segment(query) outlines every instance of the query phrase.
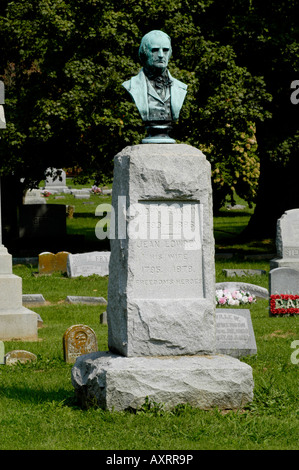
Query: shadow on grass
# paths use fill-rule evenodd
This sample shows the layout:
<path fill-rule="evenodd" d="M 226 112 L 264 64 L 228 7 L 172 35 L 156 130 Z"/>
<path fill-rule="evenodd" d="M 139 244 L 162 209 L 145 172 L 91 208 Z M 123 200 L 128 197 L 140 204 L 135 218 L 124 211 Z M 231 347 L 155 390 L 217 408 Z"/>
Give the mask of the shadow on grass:
<path fill-rule="evenodd" d="M 78 406 L 77 400 L 75 396 L 75 392 L 61 387 L 54 390 L 49 390 L 38 388 L 27 387 L 13 386 L 1 386 L 1 392 L 0 396 L 26 404 L 32 403 L 30 404 L 40 405 L 48 403 L 59 405 L 64 405 L 69 407 L 73 407 L 77 408 Z"/>

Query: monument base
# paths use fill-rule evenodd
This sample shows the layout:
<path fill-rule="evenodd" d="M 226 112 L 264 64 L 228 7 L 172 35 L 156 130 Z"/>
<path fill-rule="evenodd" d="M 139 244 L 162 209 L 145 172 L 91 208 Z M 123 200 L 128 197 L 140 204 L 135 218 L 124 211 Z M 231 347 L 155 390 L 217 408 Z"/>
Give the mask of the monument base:
<path fill-rule="evenodd" d="M 3 314 L 0 310 L 0 340 L 5 341 L 19 340 L 26 341 L 37 341 L 38 339 L 37 329 L 38 321 L 38 315 L 34 312 L 24 307 L 18 308 L 20 309 L 7 310 Z"/>
<path fill-rule="evenodd" d="M 223 355 L 199 356 L 135 357 L 125 357 L 106 352 L 96 352 L 79 357 L 72 369 L 72 383 L 81 406 L 87 408 L 95 404 L 104 409 L 120 411 L 127 409 L 139 409 L 147 401 L 163 404 L 165 409 L 171 409 L 180 404 L 189 404 L 194 407 L 202 409 L 210 409 L 216 407 L 220 409 L 237 409 L 242 407 L 253 399 L 253 380 L 251 367 L 235 358 Z"/>
<path fill-rule="evenodd" d="M 270 270 L 277 268 L 284 267 L 291 268 L 299 271 L 299 258 L 274 258 L 270 260 Z"/>
<path fill-rule="evenodd" d="M 6 248 L 2 246 L 0 249 L 0 340 L 13 340 L 36 341 L 38 340 L 38 315 L 34 312 L 28 309 L 22 305 L 22 278 L 13 274 L 12 273 L 12 260 L 11 255 L 8 254 Z"/>

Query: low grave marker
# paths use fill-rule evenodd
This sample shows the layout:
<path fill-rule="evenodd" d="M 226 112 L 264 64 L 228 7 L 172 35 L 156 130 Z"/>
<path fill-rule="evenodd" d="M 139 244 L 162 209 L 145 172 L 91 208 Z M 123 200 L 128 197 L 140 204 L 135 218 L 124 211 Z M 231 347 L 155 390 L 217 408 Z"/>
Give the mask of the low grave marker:
<path fill-rule="evenodd" d="M 37 306 L 38 305 L 43 305 L 46 303 L 45 299 L 42 294 L 22 294 L 22 304 L 31 306 L 33 305 Z"/>
<path fill-rule="evenodd" d="M 48 252 L 44 252 L 39 254 L 39 274 L 51 274 L 54 272 L 60 272 L 64 273 L 67 272 L 67 259 L 69 252 L 62 251 L 55 254 Z"/>
<path fill-rule="evenodd" d="M 9 352 L 5 355 L 5 364 L 8 365 L 14 365 L 18 363 L 19 362 L 23 364 L 24 363 L 31 361 L 36 361 L 38 357 L 34 354 L 28 351 L 24 350 L 14 350 Z"/>
<path fill-rule="evenodd" d="M 89 276 L 93 274 L 96 274 L 100 276 L 105 276 L 109 274 L 109 268 L 110 252 L 96 252 L 83 253 L 75 254 L 69 254 L 67 260 L 67 273 L 68 277 Z"/>
<path fill-rule="evenodd" d="M 98 351 L 98 347 L 97 340 L 95 333 L 89 326 L 81 324 L 73 325 L 66 330 L 63 337 L 63 344 L 64 358 L 65 362 L 71 363 L 75 362 L 77 358 L 83 355 Z"/>
<path fill-rule="evenodd" d="M 226 276 L 226 277 L 245 276 L 262 275 L 266 274 L 266 271 L 265 270 L 255 269 L 223 269 L 222 271 Z"/>
<path fill-rule="evenodd" d="M 235 357 L 239 357 L 249 355 L 253 355 L 257 353 L 257 349 L 253 327 L 249 310 L 241 309 L 224 309 L 216 308 L 216 351 L 221 354 L 226 354 Z"/>
<path fill-rule="evenodd" d="M 98 305 L 107 305 L 107 300 L 102 297 L 82 296 L 67 296 L 66 298 L 66 302 L 68 302 L 72 304 L 79 304 Z"/>
<path fill-rule="evenodd" d="M 269 279 L 270 301 L 269 316 L 283 315 L 293 315 L 299 313 L 299 270 L 286 267 L 279 267 L 272 269 L 269 273 Z"/>

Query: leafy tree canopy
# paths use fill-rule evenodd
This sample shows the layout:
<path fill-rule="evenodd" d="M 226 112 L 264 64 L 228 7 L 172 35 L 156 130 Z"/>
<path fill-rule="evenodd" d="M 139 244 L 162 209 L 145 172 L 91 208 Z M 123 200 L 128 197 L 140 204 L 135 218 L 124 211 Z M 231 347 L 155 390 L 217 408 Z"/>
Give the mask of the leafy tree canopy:
<path fill-rule="evenodd" d="M 292 71 L 291 60 L 298 52 L 298 44 L 293 37 L 294 30 L 280 30 L 280 15 L 292 11 L 278 0 L 273 14 L 269 15 L 269 2 L 214 0 L 195 1 L 127 0 L 16 0 L 5 5 L 0 12 L 0 34 L 1 44 L 0 71 L 6 86 L 6 111 L 7 129 L 1 133 L 1 171 L 26 178 L 26 184 L 42 179 L 46 167 L 67 167 L 80 166 L 86 174 L 111 175 L 114 155 L 125 146 L 139 143 L 144 133 L 144 127 L 135 105 L 131 102 L 121 84 L 140 69 L 137 55 L 141 37 L 151 29 L 162 29 L 172 37 L 173 55 L 169 65 L 172 75 L 188 84 L 188 94 L 181 112 L 180 121 L 174 128 L 174 138 L 201 148 L 212 163 L 215 208 L 219 207 L 227 195 L 235 191 L 250 203 L 255 200 L 260 172 L 259 153 L 259 129 L 266 135 L 280 101 L 275 98 L 286 92 L 284 84 L 280 82 L 280 93 L 270 85 L 272 70 L 281 68 L 280 75 L 287 68 Z M 280 158 L 278 148 L 293 145 L 294 134 L 288 132 L 285 124 L 286 134 L 272 136 L 272 154 Z M 262 144 L 269 147 L 266 136 Z"/>

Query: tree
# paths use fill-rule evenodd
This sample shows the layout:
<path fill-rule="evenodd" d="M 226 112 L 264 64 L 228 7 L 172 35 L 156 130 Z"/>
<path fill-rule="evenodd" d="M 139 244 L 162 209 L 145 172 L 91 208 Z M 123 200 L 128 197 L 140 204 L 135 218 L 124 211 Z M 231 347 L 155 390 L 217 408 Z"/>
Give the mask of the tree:
<path fill-rule="evenodd" d="M 221 2 L 213 2 L 206 13 L 207 20 L 204 24 L 204 34 L 210 34 L 213 39 L 232 46 L 238 58 L 238 63 L 243 66 L 254 76 L 260 76 L 266 85 L 266 89 L 272 98 L 265 106 L 264 110 L 272 118 L 256 122 L 258 149 L 261 167 L 261 173 L 258 185 L 258 193 L 256 209 L 244 234 L 249 237 L 274 237 L 276 232 L 276 222 L 286 210 L 299 207 L 299 196 L 297 179 L 299 155 L 299 143 L 298 120 L 299 105 L 293 104 L 290 98 L 294 91 L 291 87 L 292 82 L 299 79 L 299 45 L 298 2 L 291 0 L 284 2 L 277 0 L 251 0 L 231 1 L 225 0 Z"/>
<path fill-rule="evenodd" d="M 112 175 L 114 155 L 125 146 L 139 143 L 144 133 L 144 128 L 134 104 L 130 102 L 121 84 L 140 69 L 137 54 L 141 36 L 153 29 L 162 29 L 172 36 L 174 55 L 170 63 L 170 69 L 174 76 L 188 83 L 189 87 L 179 124 L 174 127 L 174 137 L 202 149 L 212 163 L 215 210 L 220 207 L 227 195 L 232 196 L 235 190 L 250 203 L 254 201 L 259 173 L 259 161 L 255 131 L 259 123 L 267 117 L 266 103 L 270 98 L 261 75 L 248 72 L 245 61 L 241 65 L 235 48 L 214 32 L 217 19 L 213 9 L 218 2 L 211 0 L 178 2 L 174 0 L 109 1 L 97 0 L 17 0 L 6 4 L 6 9 L 0 18 L 1 59 L 0 64 L 7 91 L 6 109 L 7 129 L 1 136 L 1 173 L 14 173 L 17 181 L 24 178 L 24 189 L 42 179 L 46 167 L 68 167 L 79 165 L 88 175 Z"/>

